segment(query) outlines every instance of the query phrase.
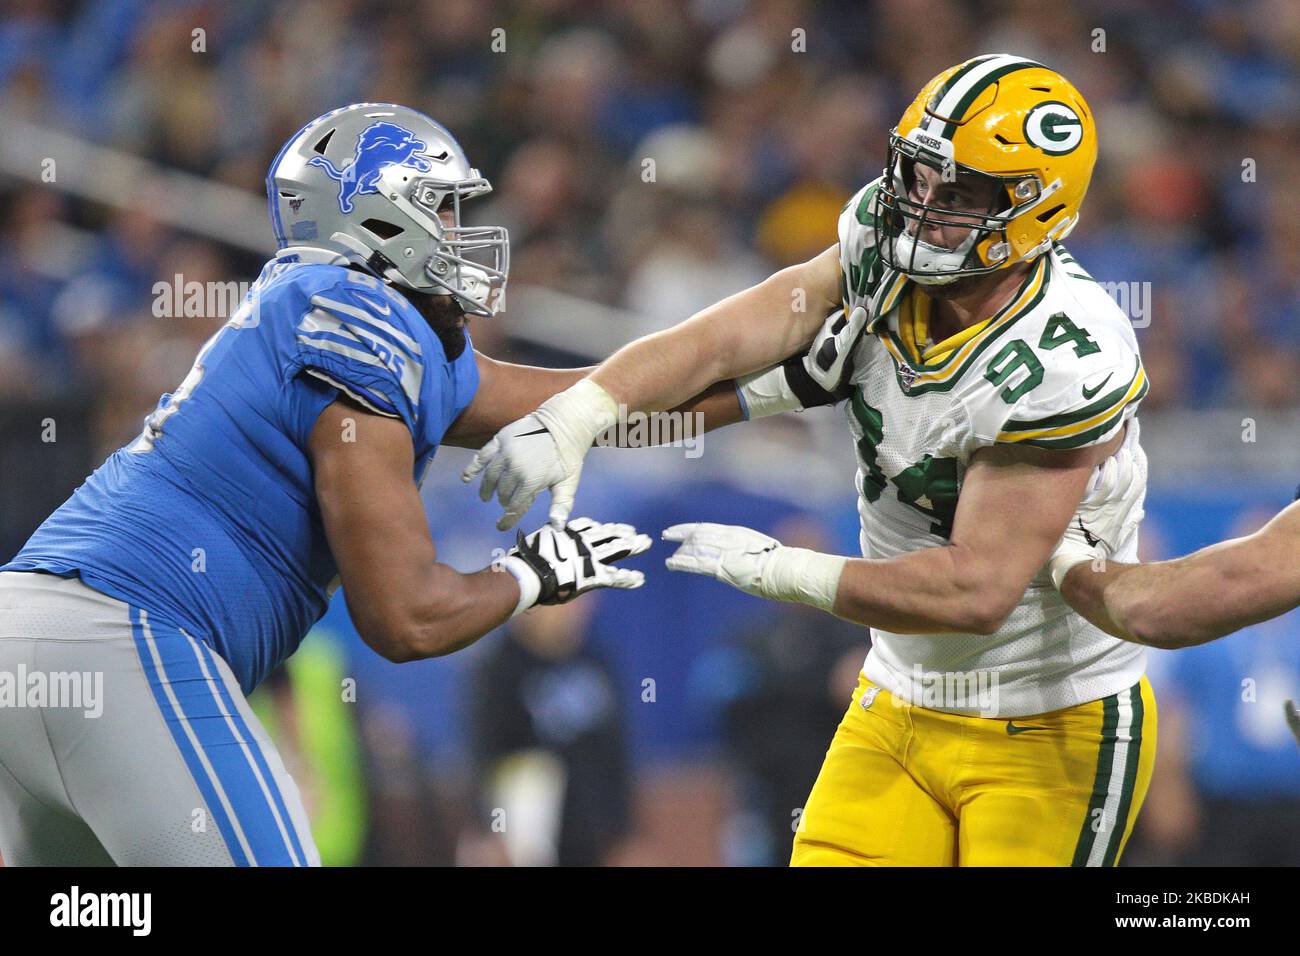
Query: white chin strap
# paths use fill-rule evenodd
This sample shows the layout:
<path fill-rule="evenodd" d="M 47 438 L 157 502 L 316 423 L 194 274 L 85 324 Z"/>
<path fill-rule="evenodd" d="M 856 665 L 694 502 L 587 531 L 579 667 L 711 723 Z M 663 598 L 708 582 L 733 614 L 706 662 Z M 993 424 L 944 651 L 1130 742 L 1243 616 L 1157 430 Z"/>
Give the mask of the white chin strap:
<path fill-rule="evenodd" d="M 475 304 L 486 309 L 492 308 L 489 300 L 492 290 L 492 284 L 486 271 L 473 265 L 460 265 L 457 288 L 461 294 Z"/>
<path fill-rule="evenodd" d="M 893 240 L 895 261 L 901 266 L 905 266 L 909 277 L 919 284 L 932 285 L 948 284 L 961 276 L 952 273 L 962 268 L 977 237 L 973 230 L 956 249 L 951 250 L 919 240 L 905 230 Z"/>

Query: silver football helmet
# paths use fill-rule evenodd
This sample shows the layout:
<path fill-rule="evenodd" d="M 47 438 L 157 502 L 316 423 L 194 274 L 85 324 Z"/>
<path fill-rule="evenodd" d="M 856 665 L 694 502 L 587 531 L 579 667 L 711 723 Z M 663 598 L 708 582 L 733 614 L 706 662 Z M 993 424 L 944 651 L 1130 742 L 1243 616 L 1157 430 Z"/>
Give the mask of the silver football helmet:
<path fill-rule="evenodd" d="M 309 123 L 284 145 L 272 164 L 267 177 L 268 207 L 278 246 L 308 245 L 331 249 L 397 285 L 425 293 L 453 295 L 468 314 L 492 316 L 502 307 L 509 266 L 509 238 L 504 226 L 462 226 L 462 201 L 491 192 L 489 181 L 470 165 L 465 153 L 447 129 L 421 113 L 400 105 L 361 103 L 335 110 Z"/>

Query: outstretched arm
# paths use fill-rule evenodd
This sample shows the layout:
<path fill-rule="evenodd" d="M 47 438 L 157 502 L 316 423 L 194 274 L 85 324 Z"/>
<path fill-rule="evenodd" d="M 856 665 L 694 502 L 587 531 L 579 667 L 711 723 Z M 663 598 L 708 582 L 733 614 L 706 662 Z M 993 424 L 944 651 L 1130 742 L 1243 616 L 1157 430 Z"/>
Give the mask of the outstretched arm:
<path fill-rule="evenodd" d="M 471 404 L 453 423 L 444 437 L 444 443 L 452 446 L 479 449 L 501 429 L 530 413 L 553 396 L 580 381 L 592 372 L 596 366 L 573 369 L 551 369 L 503 362 L 476 352 L 480 380 L 479 387 Z M 713 385 L 676 406 L 672 412 L 703 415 L 704 430 L 712 430 L 744 419 L 733 381 L 725 381 Z M 650 430 L 654 434 L 664 434 L 666 430 Z"/>
<path fill-rule="evenodd" d="M 1078 612 L 1109 633 L 1134 642 L 1170 649 L 1201 644 L 1284 613 L 1300 604 L 1300 502 L 1281 511 L 1265 527 L 1251 535 L 1219 543 L 1174 560 L 1135 565 L 1108 562 L 1096 569 L 1087 561 L 1072 568 L 1062 581 L 1061 594 Z"/>
<path fill-rule="evenodd" d="M 571 510 L 585 455 L 595 439 L 618 421 L 621 412 L 659 412 L 678 407 L 721 382 L 760 371 L 806 349 L 830 311 L 840 305 L 840 269 L 838 244 L 808 262 L 780 271 L 758 285 L 723 300 L 673 328 L 647 336 L 624 347 L 585 378 L 543 403 L 537 411 L 500 430 L 475 458 L 463 476 L 467 482 L 482 472 L 481 498 L 488 500 L 495 491 L 506 511 L 497 526 L 503 530 L 514 525 L 543 489 L 552 489 L 551 524 L 561 527 Z M 716 393 L 720 413 L 736 421 L 740 409 L 722 392 Z"/>
<path fill-rule="evenodd" d="M 438 561 L 415 481 L 413 442 L 405 424 L 339 397 L 322 412 L 311 431 L 308 444 L 321 519 L 354 623 L 366 643 L 389 660 L 400 662 L 447 654 L 466 646 L 534 603 L 556 603 L 595 587 L 637 588 L 643 579 L 640 572 L 615 567 L 611 563 L 646 550 L 651 541 L 628 526 L 576 521 L 562 532 L 547 527 L 524 540 L 497 565 L 468 575 Z"/>
<path fill-rule="evenodd" d="M 772 599 L 805 602 L 857 623 L 905 633 L 991 633 L 1002 625 L 1035 575 L 1043 568 L 1079 504 L 1096 464 L 1113 453 L 1123 440 L 1122 434 L 1103 445 L 1068 451 L 999 444 L 977 452 L 965 476 L 949 542 L 886 560 L 854 559 L 790 548 L 748 529 L 716 525 L 681 525 L 664 532 L 667 539 L 684 542 L 667 564 L 670 569 L 709 574 L 749 592 Z"/>
<path fill-rule="evenodd" d="M 759 284 L 720 301 L 674 327 L 644 337 L 626 345 L 594 370 L 589 379 L 606 391 L 615 402 L 633 410 L 652 411 L 671 408 L 723 380 L 736 378 L 763 369 L 805 349 L 830 310 L 840 305 L 839 245 L 834 245 L 807 262 L 781 270 Z"/>

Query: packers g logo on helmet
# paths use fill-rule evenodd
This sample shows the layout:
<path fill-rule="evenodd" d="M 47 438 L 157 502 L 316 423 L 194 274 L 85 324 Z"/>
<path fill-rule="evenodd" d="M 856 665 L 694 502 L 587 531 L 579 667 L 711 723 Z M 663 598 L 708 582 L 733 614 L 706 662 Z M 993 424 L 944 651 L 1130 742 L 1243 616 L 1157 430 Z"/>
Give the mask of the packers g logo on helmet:
<path fill-rule="evenodd" d="M 937 75 L 920 91 L 889 136 L 888 162 L 872 203 L 870 221 L 876 232 L 876 249 L 883 264 L 925 284 L 945 284 L 963 276 L 986 274 L 1037 258 L 1076 226 L 1097 154 L 1096 124 L 1085 99 L 1067 79 L 1037 61 L 1006 53 L 976 56 Z M 990 208 L 954 208 L 913 193 L 919 165 L 941 172 L 946 182 L 953 175 L 974 187 L 973 195 L 994 197 Z M 965 230 L 965 239 L 950 247 L 930 240 L 936 234 L 951 235 L 953 230 Z"/>
<path fill-rule="evenodd" d="M 1033 108 L 1026 116 L 1024 130 L 1027 141 L 1050 155 L 1063 155 L 1077 148 L 1083 139 L 1083 125 L 1078 115 L 1066 104 L 1054 101 L 1043 103 Z"/>

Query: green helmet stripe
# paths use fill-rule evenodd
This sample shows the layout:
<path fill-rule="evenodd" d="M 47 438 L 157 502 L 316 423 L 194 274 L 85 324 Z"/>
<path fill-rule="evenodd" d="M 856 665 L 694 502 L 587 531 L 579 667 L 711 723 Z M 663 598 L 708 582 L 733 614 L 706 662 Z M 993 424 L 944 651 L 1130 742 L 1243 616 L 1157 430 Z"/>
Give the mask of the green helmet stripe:
<path fill-rule="evenodd" d="M 989 86 L 1010 73 L 1025 69 L 1043 67 L 1038 62 L 1008 55 L 999 55 L 978 65 L 975 70 L 965 71 L 961 81 L 954 84 L 939 99 L 934 111 L 938 115 L 950 119 L 938 134 L 949 140 L 955 133 L 959 122 L 970 107 Z"/>

